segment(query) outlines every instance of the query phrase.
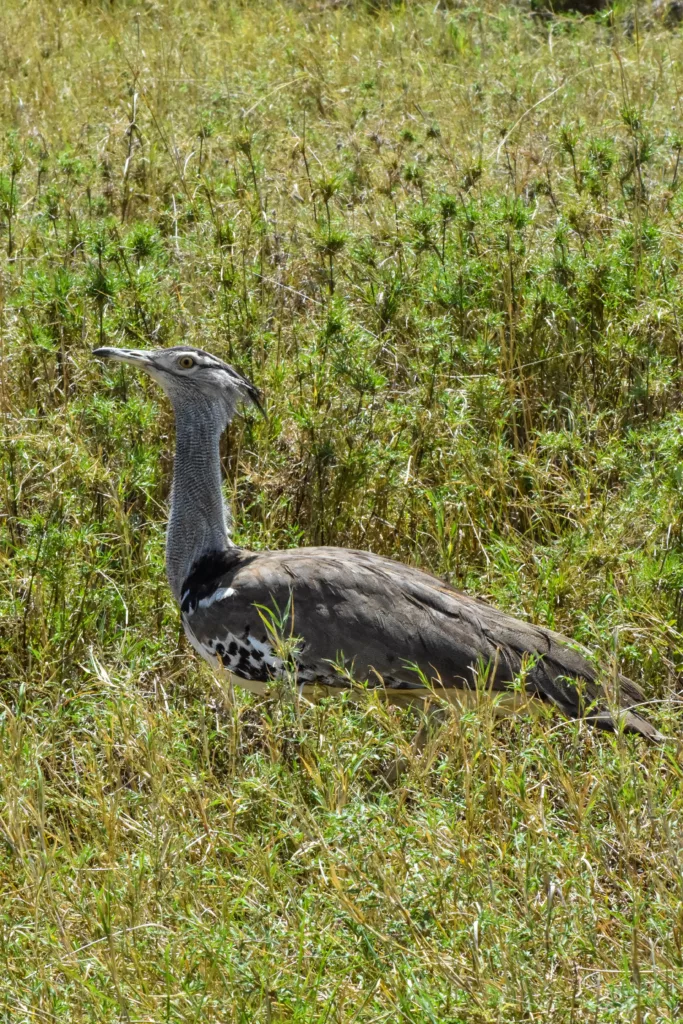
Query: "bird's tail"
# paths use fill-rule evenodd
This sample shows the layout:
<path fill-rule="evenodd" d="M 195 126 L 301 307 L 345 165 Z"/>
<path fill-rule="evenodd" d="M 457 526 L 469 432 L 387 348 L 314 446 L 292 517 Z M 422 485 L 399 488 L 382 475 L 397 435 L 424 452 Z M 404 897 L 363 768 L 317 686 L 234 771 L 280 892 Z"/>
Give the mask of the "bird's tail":
<path fill-rule="evenodd" d="M 608 707 L 605 692 L 600 688 L 598 698 L 585 714 L 586 720 L 598 728 L 615 732 L 621 730 L 631 733 L 636 733 L 653 743 L 665 743 L 669 738 L 658 731 L 652 723 L 639 712 L 638 708 L 646 703 L 643 693 L 633 681 L 619 674 L 618 680 L 617 709 Z M 572 710 L 575 715 L 582 714 L 577 702 L 577 708 Z"/>
<path fill-rule="evenodd" d="M 554 651 L 554 657 L 544 659 L 535 665 L 527 684 L 529 690 L 549 701 L 571 718 L 583 718 L 594 727 L 609 731 L 624 731 L 641 735 L 650 742 L 659 743 L 665 742 L 668 738 L 659 732 L 640 710 L 647 704 L 644 694 L 634 682 L 625 676 L 617 675 L 615 693 L 610 693 L 601 685 L 595 669 L 582 657 L 565 645 Z"/>
<path fill-rule="evenodd" d="M 615 713 L 605 710 L 587 714 L 586 719 L 598 728 L 610 731 L 618 731 L 621 727 L 626 732 L 639 734 L 649 741 L 655 743 L 665 743 L 669 738 L 657 730 L 649 721 L 636 711 L 624 709 Z"/>

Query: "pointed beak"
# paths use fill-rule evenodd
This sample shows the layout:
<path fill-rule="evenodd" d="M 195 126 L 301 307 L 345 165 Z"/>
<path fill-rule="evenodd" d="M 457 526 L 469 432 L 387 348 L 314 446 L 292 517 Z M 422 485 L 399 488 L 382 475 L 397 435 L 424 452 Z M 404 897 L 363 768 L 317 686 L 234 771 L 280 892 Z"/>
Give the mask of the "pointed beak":
<path fill-rule="evenodd" d="M 110 360 L 126 363 L 149 371 L 154 368 L 154 363 L 151 352 L 141 350 L 123 349 L 107 347 L 104 347 L 93 350 L 92 355 L 99 359 Z"/>

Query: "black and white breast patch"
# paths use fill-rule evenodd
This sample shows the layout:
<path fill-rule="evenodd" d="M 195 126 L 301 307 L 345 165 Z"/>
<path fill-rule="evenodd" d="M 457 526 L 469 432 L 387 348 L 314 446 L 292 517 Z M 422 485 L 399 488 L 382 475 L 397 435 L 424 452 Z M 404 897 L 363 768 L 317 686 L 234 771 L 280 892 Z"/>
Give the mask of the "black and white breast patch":
<path fill-rule="evenodd" d="M 282 675 L 283 660 L 275 654 L 271 645 L 261 641 L 247 633 L 238 636 L 227 630 L 213 638 L 198 639 L 194 633 L 187 617 L 183 615 L 183 624 L 185 632 L 194 649 L 215 669 L 221 667 L 237 676 L 247 680 L 267 682 Z"/>
<path fill-rule="evenodd" d="M 217 586 L 214 578 L 198 582 L 189 578 L 181 597 L 181 612 L 184 631 L 194 650 L 216 670 L 223 669 L 246 681 L 266 683 L 283 677 L 285 664 L 265 635 L 261 641 L 252 634 L 247 624 L 242 630 L 243 617 L 234 615 L 235 602 L 239 600 L 238 589 L 228 585 Z M 330 664 L 308 663 L 306 658 L 296 657 L 295 674 L 299 685 L 316 682 L 344 687 L 345 683 Z M 230 629 L 230 625 L 234 626 L 242 619 L 237 633 Z"/>

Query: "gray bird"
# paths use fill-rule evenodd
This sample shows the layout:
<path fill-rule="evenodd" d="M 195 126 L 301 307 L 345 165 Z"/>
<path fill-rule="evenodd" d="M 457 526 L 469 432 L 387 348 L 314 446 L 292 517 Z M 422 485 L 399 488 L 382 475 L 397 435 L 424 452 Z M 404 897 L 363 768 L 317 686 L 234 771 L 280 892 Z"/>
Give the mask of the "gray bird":
<path fill-rule="evenodd" d="M 260 406 L 259 390 L 236 369 L 206 352 L 186 345 L 156 351 L 98 348 L 93 355 L 140 367 L 162 387 L 174 407 L 176 430 L 175 464 L 166 546 L 166 567 L 171 590 L 180 607 L 184 630 L 193 648 L 215 668 L 231 672 L 237 683 L 256 693 L 265 693 L 284 670 L 282 652 L 266 624 L 271 610 L 286 634 L 300 638 L 294 654 L 297 681 L 304 694 L 314 695 L 348 688 L 351 679 L 379 687 L 399 703 L 423 698 L 434 690 L 449 699 L 467 703 L 484 671 L 488 690 L 508 695 L 512 706 L 525 696 L 509 686 L 522 672 L 527 695 L 549 702 L 571 717 L 583 717 L 598 728 L 613 729 L 617 726 L 594 666 L 562 635 L 517 619 L 444 583 L 426 572 L 368 552 L 331 547 L 252 552 L 236 546 L 230 538 L 222 491 L 219 440 L 242 402 Z M 617 698 L 622 728 L 656 741 L 663 738 L 636 708 L 645 699 L 633 681 L 619 675 Z"/>

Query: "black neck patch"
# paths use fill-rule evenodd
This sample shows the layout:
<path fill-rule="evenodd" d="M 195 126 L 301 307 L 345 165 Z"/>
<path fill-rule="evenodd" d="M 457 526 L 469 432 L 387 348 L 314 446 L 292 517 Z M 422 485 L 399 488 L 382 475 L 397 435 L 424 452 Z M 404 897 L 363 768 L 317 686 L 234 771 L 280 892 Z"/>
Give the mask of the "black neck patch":
<path fill-rule="evenodd" d="M 239 564 L 243 563 L 247 554 L 242 548 L 232 547 L 226 550 L 218 550 L 205 553 L 193 564 L 192 568 L 181 589 L 181 610 L 186 613 L 191 613 L 196 607 L 199 601 L 211 595 L 216 588 L 220 579 L 228 573 L 235 570 Z"/>

